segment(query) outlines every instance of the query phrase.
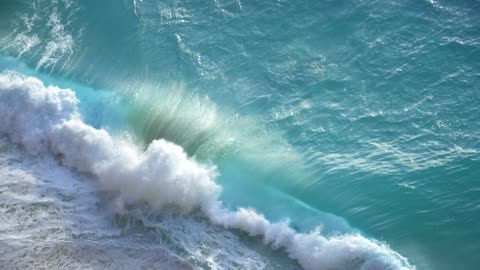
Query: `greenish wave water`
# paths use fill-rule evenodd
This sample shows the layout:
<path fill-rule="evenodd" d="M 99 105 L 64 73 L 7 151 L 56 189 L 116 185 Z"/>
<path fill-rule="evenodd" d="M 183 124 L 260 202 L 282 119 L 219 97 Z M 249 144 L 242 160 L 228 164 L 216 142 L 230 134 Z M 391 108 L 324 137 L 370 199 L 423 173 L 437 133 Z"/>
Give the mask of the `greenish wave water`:
<path fill-rule="evenodd" d="M 226 208 L 251 207 L 273 222 L 288 219 L 295 232 L 306 233 L 320 225 L 325 236 L 358 235 L 387 246 L 406 261 L 403 269 L 474 270 L 480 265 L 480 126 L 480 3 L 476 1 L 425 0 L 385 1 L 331 1 L 159 0 L 102 1 L 40 0 L 0 0 L 0 71 L 5 74 L 12 71 L 37 78 L 45 84 L 72 89 L 80 101 L 78 110 L 84 122 L 97 129 L 103 128 L 115 137 L 128 138 L 140 149 L 146 149 L 160 138 L 180 146 L 191 160 L 217 168 L 215 182 L 223 189 L 219 197 Z M 89 232 L 66 237 L 74 243 L 66 257 L 75 257 L 92 242 L 103 242 L 111 258 L 121 257 L 139 246 L 148 248 L 149 253 L 134 253 L 129 269 L 161 266 L 161 262 L 154 262 L 155 248 L 161 246 L 163 253 L 174 257 L 178 268 L 212 269 L 380 269 L 376 265 L 398 269 L 394 264 L 369 264 L 371 259 L 390 262 L 391 253 L 355 256 L 348 262 L 307 265 L 290 253 L 291 262 L 282 252 L 289 248 L 281 245 L 278 250 L 264 247 L 251 231 L 228 231 L 214 226 L 195 214 L 180 217 L 142 205 L 134 204 L 135 214 L 127 220 L 110 215 L 109 194 L 89 192 L 90 203 L 81 199 L 65 202 L 60 195 L 69 188 L 52 196 L 52 205 L 76 210 L 83 221 L 69 220 L 62 230 Z M 29 159 L 15 151 L 16 133 L 4 132 L 9 138 L 1 144 L 2 164 L 2 213 L 9 213 L 14 204 L 28 203 L 26 199 L 4 193 L 22 185 L 8 171 L 13 171 L 11 155 Z M 20 253 L 28 244 L 9 241 L 25 229 L 5 226 L 0 231 L 5 246 L 15 246 Z M 97 258 L 92 269 L 116 269 L 127 265 L 107 263 Z M 34 172 L 41 162 L 29 160 L 15 170 Z M 36 267 L 14 263 L 21 261 L 19 253 L 9 256 L 7 267 Z M 18 212 L 5 218 L 7 224 L 16 224 L 28 214 Z M 37 193 L 50 196 L 52 190 L 39 182 Z M 240 247 L 232 253 L 226 251 L 232 244 Z M 51 267 L 62 268 L 61 257 Z M 9 75 L 0 75 L 0 82 L 9 80 Z M 45 178 L 43 168 L 35 177 Z M 88 196 L 77 190 L 72 196 Z M 153 222 L 163 229 L 150 229 Z M 48 233 L 52 223 L 42 226 Z M 96 258 L 94 251 L 86 258 Z M 318 261 L 328 261 L 330 255 Z"/>

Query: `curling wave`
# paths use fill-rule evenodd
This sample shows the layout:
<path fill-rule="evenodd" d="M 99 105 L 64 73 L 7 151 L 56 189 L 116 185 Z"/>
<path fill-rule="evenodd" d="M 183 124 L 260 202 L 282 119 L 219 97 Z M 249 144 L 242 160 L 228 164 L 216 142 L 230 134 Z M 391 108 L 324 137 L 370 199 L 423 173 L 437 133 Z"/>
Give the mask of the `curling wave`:
<path fill-rule="evenodd" d="M 0 134 L 8 136 L 12 141 L 21 145 L 30 153 L 35 155 L 54 154 L 65 166 L 91 175 L 98 180 L 102 188 L 116 194 L 121 205 L 144 202 L 154 209 L 160 210 L 166 207 L 174 207 L 185 213 L 199 209 L 213 224 L 243 231 L 252 236 L 261 237 L 266 245 L 285 250 L 291 258 L 297 260 L 304 269 L 415 269 L 406 259 L 385 244 L 354 234 L 328 237 L 321 234 L 320 227 L 308 233 L 297 232 L 289 226 L 289 220 L 273 223 L 252 209 L 243 208 L 233 211 L 225 208 L 219 198 L 221 187 L 214 181 L 218 173 L 215 167 L 203 165 L 188 157 L 181 147 L 164 140 L 153 140 L 146 149 L 142 149 L 128 140 L 112 136 L 107 131 L 90 126 L 83 121 L 77 107 L 79 101 L 72 90 L 51 86 L 46 86 L 38 79 L 10 71 L 0 73 Z"/>

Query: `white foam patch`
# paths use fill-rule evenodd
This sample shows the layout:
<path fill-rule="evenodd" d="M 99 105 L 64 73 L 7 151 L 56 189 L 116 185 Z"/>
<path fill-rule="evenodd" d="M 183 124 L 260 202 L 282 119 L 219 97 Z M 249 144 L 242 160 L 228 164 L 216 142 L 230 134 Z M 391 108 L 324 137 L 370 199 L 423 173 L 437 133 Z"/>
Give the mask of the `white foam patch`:
<path fill-rule="evenodd" d="M 72 35 L 65 30 L 65 26 L 62 22 L 55 8 L 53 12 L 51 13 L 47 26 L 50 30 L 50 39 L 47 43 L 45 47 L 45 51 L 42 56 L 37 65 L 37 69 L 41 67 L 54 67 L 60 59 L 73 53 L 74 41 Z"/>
<path fill-rule="evenodd" d="M 309 233 L 298 233 L 290 227 L 288 221 L 273 223 L 252 209 L 241 208 L 236 211 L 226 210 L 218 199 L 221 189 L 214 181 L 217 174 L 215 168 L 204 166 L 189 158 L 181 147 L 164 140 L 155 140 L 144 150 L 140 149 L 134 144 L 126 140 L 114 137 L 104 130 L 92 127 L 83 122 L 77 110 L 78 101 L 73 91 L 52 86 L 47 87 L 38 79 L 11 72 L 0 73 L 0 134 L 9 136 L 11 140 L 21 145 L 29 152 L 36 155 L 52 154 L 58 157 L 65 166 L 90 174 L 97 178 L 103 188 L 117 194 L 121 203 L 147 202 L 153 209 L 161 209 L 167 206 L 174 206 L 186 212 L 199 208 L 212 223 L 229 228 L 241 230 L 252 236 L 262 237 L 266 245 L 284 249 L 292 259 L 296 259 L 304 269 L 414 269 L 404 257 L 392 250 L 386 245 L 373 240 L 369 240 L 358 234 L 327 237 L 321 234 L 320 228 Z"/>
<path fill-rule="evenodd" d="M 12 45 L 10 45 L 18 49 L 18 53 L 17 57 L 19 57 L 23 55 L 23 54 L 39 44 L 40 44 L 40 40 L 37 35 L 30 35 L 22 33 L 19 33 L 15 38 Z"/>

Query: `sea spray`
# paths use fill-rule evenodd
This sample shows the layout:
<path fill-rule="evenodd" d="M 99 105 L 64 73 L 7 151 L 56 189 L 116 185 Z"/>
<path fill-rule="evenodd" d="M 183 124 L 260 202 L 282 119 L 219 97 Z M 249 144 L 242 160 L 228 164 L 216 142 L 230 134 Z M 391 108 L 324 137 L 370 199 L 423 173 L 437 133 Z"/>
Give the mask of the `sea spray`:
<path fill-rule="evenodd" d="M 124 204 L 144 202 L 154 209 L 160 210 L 172 205 L 185 214 L 199 208 L 213 224 L 244 231 L 252 236 L 263 237 L 264 243 L 275 248 L 283 248 L 291 258 L 297 260 L 306 270 L 324 269 L 414 269 L 407 260 L 384 244 L 366 238 L 358 234 L 325 237 L 319 228 L 309 233 L 299 233 L 291 228 L 288 221 L 273 223 L 252 209 L 243 208 L 233 211 L 224 208 L 218 198 L 222 188 L 214 182 L 217 173 L 215 168 L 202 165 L 189 158 L 181 147 L 164 140 L 155 140 L 144 150 L 126 140 L 115 138 L 103 129 L 96 129 L 83 122 L 77 108 L 78 100 L 72 90 L 45 85 L 38 79 L 13 72 L 2 72 L 0 76 L 0 134 L 8 136 L 12 141 L 21 145 L 29 152 L 35 155 L 54 154 L 65 166 L 94 176 L 105 190 L 115 193 Z"/>

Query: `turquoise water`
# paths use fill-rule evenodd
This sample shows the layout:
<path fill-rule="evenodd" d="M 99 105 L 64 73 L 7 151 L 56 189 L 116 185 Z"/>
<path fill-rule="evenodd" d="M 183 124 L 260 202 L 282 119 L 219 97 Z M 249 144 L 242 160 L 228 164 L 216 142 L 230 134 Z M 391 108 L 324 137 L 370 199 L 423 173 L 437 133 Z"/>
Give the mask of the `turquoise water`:
<path fill-rule="evenodd" d="M 477 1 L 287 1 L 247 1 L 235 0 L 188 1 L 136 0 L 131 1 L 3 0 L 0 4 L 0 69 L 11 69 L 40 78 L 46 83 L 73 89 L 80 100 L 80 110 L 86 122 L 97 128 L 102 127 L 117 135 L 127 133 L 141 146 L 162 138 L 182 146 L 189 156 L 200 162 L 216 166 L 220 175 L 215 180 L 224 188 L 221 198 L 229 207 L 252 206 L 273 221 L 291 218 L 293 228 L 305 232 L 322 223 L 327 234 L 358 233 L 385 242 L 419 269 L 477 269 L 480 262 L 477 255 L 480 250 L 480 86 L 480 5 Z"/>

